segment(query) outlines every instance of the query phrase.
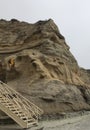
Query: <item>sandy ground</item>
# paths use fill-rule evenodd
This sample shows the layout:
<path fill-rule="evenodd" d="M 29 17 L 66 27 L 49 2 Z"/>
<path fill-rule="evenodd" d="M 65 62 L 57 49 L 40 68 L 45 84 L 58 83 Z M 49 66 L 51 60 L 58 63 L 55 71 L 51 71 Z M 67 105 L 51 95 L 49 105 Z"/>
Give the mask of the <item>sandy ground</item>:
<path fill-rule="evenodd" d="M 45 122 L 42 122 L 42 126 L 44 126 L 44 130 L 90 130 L 90 115 L 83 115 L 85 116 L 76 117 L 69 119 L 71 118 L 61 120 L 51 121 L 47 122 L 49 121 Z"/>
<path fill-rule="evenodd" d="M 87 115 L 86 115 L 75 117 L 65 119 L 59 120 L 52 120 L 48 121 L 50 120 L 44 121 L 39 122 L 39 126 L 38 127 L 34 127 L 27 129 L 30 130 L 40 130 L 38 129 L 43 127 L 43 130 L 90 130 L 90 114 L 89 114 Z M 17 125 L 6 125 L 4 126 L 0 126 L 0 130 L 22 130 L 22 128 L 21 128 Z"/>

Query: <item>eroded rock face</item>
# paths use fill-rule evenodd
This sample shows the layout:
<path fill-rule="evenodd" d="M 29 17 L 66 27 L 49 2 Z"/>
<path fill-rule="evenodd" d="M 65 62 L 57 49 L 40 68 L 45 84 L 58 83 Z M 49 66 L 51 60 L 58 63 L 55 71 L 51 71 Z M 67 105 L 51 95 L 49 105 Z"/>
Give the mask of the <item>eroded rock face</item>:
<path fill-rule="evenodd" d="M 45 112 L 45 114 L 59 113 L 64 111 L 73 111 L 85 109 L 86 110 L 90 109 L 89 103 L 90 97 L 90 85 L 89 87 L 90 81 L 89 79 L 90 73 L 85 70 L 80 68 L 76 60 L 69 50 L 69 46 L 66 43 L 65 39 L 60 33 L 57 27 L 54 22 L 50 19 L 46 21 L 40 21 L 34 24 L 24 23 L 26 22 L 20 22 L 14 19 L 10 21 L 1 20 L 0 23 L 0 57 L 5 65 L 6 66 L 7 74 L 7 81 L 10 86 L 16 90 L 21 93 L 27 98 L 34 102 L 36 104 L 40 106 Z M 15 68 L 11 71 L 8 65 L 8 60 L 13 57 L 15 60 Z"/>

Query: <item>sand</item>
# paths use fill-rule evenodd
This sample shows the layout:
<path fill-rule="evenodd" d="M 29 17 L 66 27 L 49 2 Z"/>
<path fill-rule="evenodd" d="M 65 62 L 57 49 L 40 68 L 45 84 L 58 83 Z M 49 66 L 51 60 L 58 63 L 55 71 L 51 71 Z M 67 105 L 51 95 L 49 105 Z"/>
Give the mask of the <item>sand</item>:
<path fill-rule="evenodd" d="M 90 130 L 90 113 L 85 114 L 87 115 L 82 115 L 81 117 L 81 115 L 74 117 L 70 117 L 72 118 L 68 117 L 66 119 L 52 120 L 40 121 L 38 126 L 36 127 L 29 128 L 28 130 L 38 130 L 43 127 L 43 130 Z M 1 125 L 0 128 L 0 130 L 22 130 L 22 128 L 21 128 L 17 125 L 4 125 L 6 126 Z"/>
<path fill-rule="evenodd" d="M 44 129 L 42 130 L 90 130 L 90 115 L 83 115 L 85 116 L 75 117 L 70 119 L 70 118 L 63 120 L 50 121 L 48 122 L 49 121 L 43 122 L 42 121 L 42 126 L 44 126 Z"/>

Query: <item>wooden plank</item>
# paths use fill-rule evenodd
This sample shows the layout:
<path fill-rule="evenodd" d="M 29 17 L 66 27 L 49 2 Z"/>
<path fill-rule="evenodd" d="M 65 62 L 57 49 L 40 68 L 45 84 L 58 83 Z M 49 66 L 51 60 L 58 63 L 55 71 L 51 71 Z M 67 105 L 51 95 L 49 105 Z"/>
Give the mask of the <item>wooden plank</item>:
<path fill-rule="evenodd" d="M 8 107 L 7 109 L 4 105 L 0 104 L 0 109 L 4 112 L 16 122 L 18 123 L 16 124 L 18 124 L 23 128 L 27 128 L 28 126 L 27 127 L 27 122 L 25 122 L 22 120 L 8 109 Z"/>
<path fill-rule="evenodd" d="M 1 92 L 3 91 L 0 91 L 0 103 L 1 101 L 0 105 L 0 109 L 4 112 L 15 121 L 23 128 L 27 128 L 31 126 L 29 125 L 36 124 L 38 120 L 37 121 L 39 114 L 40 116 L 43 112 L 40 108 L 25 98 L 17 92 L 8 86 L 7 84 L 3 83 L 2 85 L 1 83 L 1 87 L 6 91 Z M 9 96 L 5 96 L 5 92 L 7 95 Z M 34 116 L 35 118 L 35 119 L 33 118 Z"/>

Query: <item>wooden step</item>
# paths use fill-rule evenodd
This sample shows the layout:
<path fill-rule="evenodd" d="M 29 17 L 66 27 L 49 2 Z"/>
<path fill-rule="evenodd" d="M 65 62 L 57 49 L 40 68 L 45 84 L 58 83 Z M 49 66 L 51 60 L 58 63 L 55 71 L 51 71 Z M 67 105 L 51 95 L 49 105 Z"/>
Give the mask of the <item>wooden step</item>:
<path fill-rule="evenodd" d="M 35 121 L 36 122 L 27 123 L 27 128 L 31 127 L 33 125 L 37 125 L 39 124 Z"/>
<path fill-rule="evenodd" d="M 23 113 L 21 112 L 22 111 L 16 110 L 12 113 L 17 114 Z"/>
<path fill-rule="evenodd" d="M 28 123 L 33 122 L 35 122 L 35 120 L 33 119 L 27 119 L 27 121 Z"/>
<path fill-rule="evenodd" d="M 0 109 L 13 119 L 15 121 L 23 128 L 27 128 L 31 127 L 31 125 L 37 124 L 38 116 L 42 114 L 44 112 L 41 109 L 31 102 L 29 101 L 17 92 L 9 87 L 7 84 L 3 83 L 3 84 L 4 85 L 0 84 Z M 2 89 L 4 90 L 2 93 Z"/>

